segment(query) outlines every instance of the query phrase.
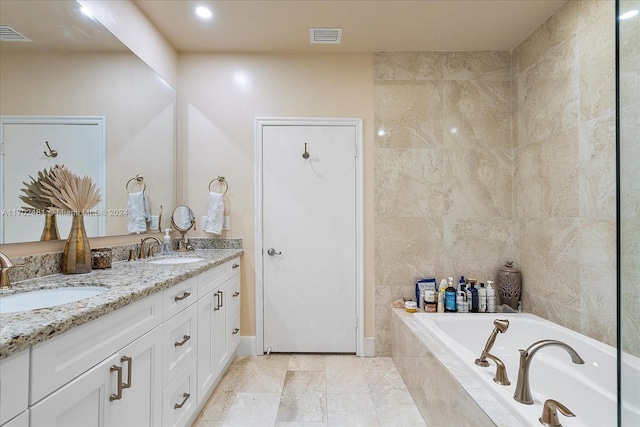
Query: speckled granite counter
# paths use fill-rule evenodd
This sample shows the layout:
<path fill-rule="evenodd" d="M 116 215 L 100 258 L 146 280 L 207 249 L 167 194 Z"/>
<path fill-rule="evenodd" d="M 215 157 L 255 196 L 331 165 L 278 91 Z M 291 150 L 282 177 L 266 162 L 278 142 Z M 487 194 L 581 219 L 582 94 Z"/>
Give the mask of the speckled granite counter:
<path fill-rule="evenodd" d="M 75 327 L 86 323 L 176 284 L 243 254 L 243 249 L 207 249 L 193 251 L 182 254 L 175 253 L 172 257 L 201 257 L 203 261 L 181 264 L 150 264 L 149 259 L 130 262 L 125 261 L 114 263 L 111 269 L 95 270 L 87 274 L 71 275 L 57 274 L 30 280 L 14 283 L 11 289 L 0 291 L 0 297 L 29 290 L 53 288 L 64 286 L 102 286 L 110 289 L 99 295 L 71 303 L 49 308 L 0 315 L 0 358 L 5 358 L 30 346 L 61 334 Z M 162 258 L 158 256 L 150 260 Z"/>

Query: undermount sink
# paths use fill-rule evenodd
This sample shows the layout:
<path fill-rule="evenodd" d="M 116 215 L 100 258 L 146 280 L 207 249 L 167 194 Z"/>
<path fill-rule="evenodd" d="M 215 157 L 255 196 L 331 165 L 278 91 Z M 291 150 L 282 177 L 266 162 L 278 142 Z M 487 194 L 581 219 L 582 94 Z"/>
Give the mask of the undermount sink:
<path fill-rule="evenodd" d="M 0 297 L 0 314 L 4 314 L 38 309 L 43 308 L 49 308 L 69 303 L 74 302 L 101 294 L 109 289 L 105 287 L 91 286 L 84 286 L 80 287 L 64 287 L 48 289 L 41 289 Z"/>
<path fill-rule="evenodd" d="M 175 257 L 173 258 L 161 258 L 150 261 L 151 264 L 165 264 L 163 265 L 172 264 L 183 264 L 201 261 L 205 258 L 189 257 Z"/>

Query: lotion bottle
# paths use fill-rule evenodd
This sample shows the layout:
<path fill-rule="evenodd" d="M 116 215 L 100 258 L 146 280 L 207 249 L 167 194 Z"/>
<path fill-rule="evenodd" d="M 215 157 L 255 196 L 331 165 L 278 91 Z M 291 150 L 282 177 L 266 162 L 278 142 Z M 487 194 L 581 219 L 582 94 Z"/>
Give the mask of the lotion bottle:
<path fill-rule="evenodd" d="M 444 313 L 445 309 L 444 308 L 444 290 L 440 292 L 438 292 L 437 311 L 439 313 Z"/>
<path fill-rule="evenodd" d="M 173 251 L 172 246 L 172 242 L 170 234 L 171 229 L 169 228 L 165 230 L 165 235 L 163 239 L 161 254 L 164 255 L 168 255 L 172 254 Z"/>
<path fill-rule="evenodd" d="M 479 312 L 484 313 L 487 311 L 487 291 L 485 287 L 484 283 L 480 283 L 480 287 L 478 290 L 479 307 Z"/>
<path fill-rule="evenodd" d="M 495 313 L 496 312 L 495 291 L 492 285 L 494 281 L 488 280 L 487 283 L 488 287 L 487 288 L 487 312 L 491 313 Z"/>

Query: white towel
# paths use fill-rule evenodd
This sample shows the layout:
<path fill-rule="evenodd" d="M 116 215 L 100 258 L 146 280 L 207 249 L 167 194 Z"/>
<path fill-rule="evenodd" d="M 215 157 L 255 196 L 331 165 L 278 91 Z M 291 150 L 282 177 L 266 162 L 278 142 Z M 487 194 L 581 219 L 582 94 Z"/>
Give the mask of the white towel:
<path fill-rule="evenodd" d="M 127 225 L 129 234 L 134 234 L 145 233 L 147 229 L 147 222 L 150 218 L 150 214 L 144 190 L 140 192 L 129 193 L 128 198 L 128 220 Z"/>
<path fill-rule="evenodd" d="M 213 192 L 209 192 L 209 197 L 208 210 L 207 214 L 204 218 L 203 231 L 216 234 L 221 234 L 224 220 L 224 205 L 223 194 Z"/>

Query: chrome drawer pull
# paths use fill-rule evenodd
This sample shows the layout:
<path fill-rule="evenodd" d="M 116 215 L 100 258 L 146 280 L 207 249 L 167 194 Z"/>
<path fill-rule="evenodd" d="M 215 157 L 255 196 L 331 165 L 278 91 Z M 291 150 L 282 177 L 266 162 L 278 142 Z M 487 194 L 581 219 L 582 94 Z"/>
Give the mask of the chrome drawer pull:
<path fill-rule="evenodd" d="M 184 393 L 183 396 L 184 399 L 183 400 L 180 404 L 176 404 L 174 405 L 174 409 L 178 409 L 182 408 L 187 401 L 190 397 L 190 394 L 188 393 Z"/>
<path fill-rule="evenodd" d="M 132 387 L 131 386 L 132 378 L 132 359 L 133 358 L 124 356 L 119 360 L 123 363 L 127 362 L 126 363 L 128 364 L 127 379 L 127 384 L 123 383 L 122 386 L 123 389 Z"/>
<path fill-rule="evenodd" d="M 240 295 L 240 293 L 238 292 L 234 292 L 233 297 L 236 297 Z"/>
<path fill-rule="evenodd" d="M 235 335 L 236 334 L 239 332 L 239 328 L 235 328 L 232 333 L 233 334 Z"/>
<path fill-rule="evenodd" d="M 112 365 L 110 369 L 110 373 L 111 372 L 117 371 L 117 393 L 115 394 L 111 394 L 110 397 L 110 401 L 119 400 L 122 398 L 122 367 L 120 367 L 116 365 Z"/>
<path fill-rule="evenodd" d="M 224 295 L 223 291 L 219 291 L 220 295 L 220 303 L 219 307 L 223 307 L 224 299 Z"/>
<path fill-rule="evenodd" d="M 238 264 L 233 264 L 232 267 L 234 269 L 238 268 L 240 265 Z"/>
<path fill-rule="evenodd" d="M 176 342 L 175 341 L 174 346 L 177 346 L 176 347 L 184 345 L 190 338 L 190 336 L 188 335 L 184 335 L 183 338 L 184 339 L 180 342 Z"/>
<path fill-rule="evenodd" d="M 214 294 L 216 298 L 216 306 L 214 307 L 214 311 L 215 311 L 219 310 L 221 306 L 220 301 L 220 291 L 218 291 Z"/>
<path fill-rule="evenodd" d="M 174 297 L 174 300 L 177 302 L 185 299 L 191 295 L 191 293 L 185 291 L 182 296 L 179 297 L 177 296 Z"/>

